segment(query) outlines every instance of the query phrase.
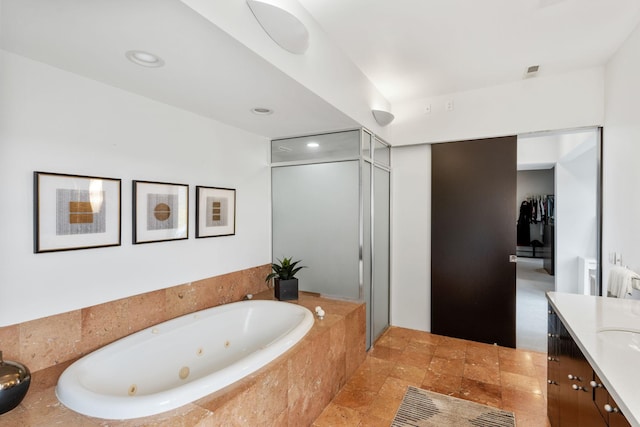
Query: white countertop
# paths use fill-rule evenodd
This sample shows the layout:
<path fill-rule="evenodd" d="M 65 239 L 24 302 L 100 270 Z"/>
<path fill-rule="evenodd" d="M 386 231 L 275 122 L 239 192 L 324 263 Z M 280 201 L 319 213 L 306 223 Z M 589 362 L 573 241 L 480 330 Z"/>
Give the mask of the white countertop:
<path fill-rule="evenodd" d="M 549 292 L 547 298 L 587 359 L 623 412 L 630 424 L 640 427 L 640 301 L 583 295 Z"/>

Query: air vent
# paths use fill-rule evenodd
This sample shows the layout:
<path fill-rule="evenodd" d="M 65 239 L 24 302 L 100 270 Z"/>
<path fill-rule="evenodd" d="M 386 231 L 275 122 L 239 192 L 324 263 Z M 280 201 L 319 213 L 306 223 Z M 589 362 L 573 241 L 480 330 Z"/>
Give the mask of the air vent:
<path fill-rule="evenodd" d="M 538 65 L 533 65 L 528 67 L 524 76 L 524 78 L 528 78 L 535 77 L 537 74 L 539 70 L 540 66 Z"/>

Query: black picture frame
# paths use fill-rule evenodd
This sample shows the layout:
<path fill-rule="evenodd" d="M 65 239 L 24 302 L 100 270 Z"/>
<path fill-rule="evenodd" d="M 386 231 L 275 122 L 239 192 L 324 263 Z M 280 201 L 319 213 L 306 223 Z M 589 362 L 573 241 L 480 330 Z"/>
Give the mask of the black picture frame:
<path fill-rule="evenodd" d="M 133 244 L 137 244 L 188 239 L 189 219 L 189 186 L 185 184 L 179 184 L 160 182 L 133 180 L 133 224 L 132 228 L 133 234 Z"/>
<path fill-rule="evenodd" d="M 121 245 L 121 179 L 113 178 L 34 171 L 34 253 L 40 253 L 119 246 Z"/>
<path fill-rule="evenodd" d="M 235 235 L 236 229 L 236 189 L 217 187 L 196 186 L 196 238 L 218 237 Z"/>

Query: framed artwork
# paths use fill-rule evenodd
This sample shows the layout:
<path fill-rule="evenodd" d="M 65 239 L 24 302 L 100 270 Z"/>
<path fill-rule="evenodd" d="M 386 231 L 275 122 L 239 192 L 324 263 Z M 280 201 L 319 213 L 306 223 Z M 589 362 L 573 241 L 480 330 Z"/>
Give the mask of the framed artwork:
<path fill-rule="evenodd" d="M 196 188 L 196 238 L 213 237 L 235 235 L 236 190 L 233 189 L 198 186 Z"/>
<path fill-rule="evenodd" d="M 121 180 L 119 179 L 42 172 L 35 171 L 34 176 L 34 252 L 38 253 L 115 246 L 121 245 Z"/>
<path fill-rule="evenodd" d="M 188 185 L 141 181 L 133 181 L 133 244 L 188 239 Z"/>

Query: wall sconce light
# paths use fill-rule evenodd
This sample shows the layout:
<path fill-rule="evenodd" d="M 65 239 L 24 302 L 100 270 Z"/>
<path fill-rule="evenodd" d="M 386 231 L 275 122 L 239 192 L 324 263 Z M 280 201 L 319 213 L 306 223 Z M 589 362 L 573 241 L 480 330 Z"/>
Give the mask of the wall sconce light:
<path fill-rule="evenodd" d="M 247 0 L 248 5 L 257 20 L 265 31 L 279 46 L 288 51 L 295 54 L 302 54 L 306 52 L 309 44 L 309 32 L 303 23 L 296 17 L 289 12 L 276 6 L 260 0 Z"/>
<path fill-rule="evenodd" d="M 391 113 L 387 111 L 372 109 L 372 113 L 377 123 L 381 126 L 386 126 L 389 124 L 394 120 L 395 116 Z"/>

